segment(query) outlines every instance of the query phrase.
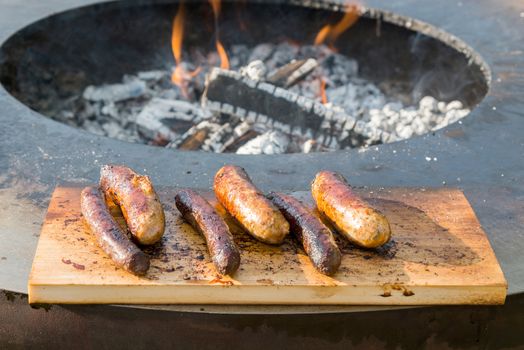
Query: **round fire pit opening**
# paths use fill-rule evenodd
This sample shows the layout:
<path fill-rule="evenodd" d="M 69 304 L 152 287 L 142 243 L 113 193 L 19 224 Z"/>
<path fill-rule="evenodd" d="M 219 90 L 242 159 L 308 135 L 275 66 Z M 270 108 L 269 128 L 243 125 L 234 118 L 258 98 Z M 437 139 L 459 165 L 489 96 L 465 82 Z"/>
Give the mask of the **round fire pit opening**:
<path fill-rule="evenodd" d="M 489 69 L 480 56 L 460 40 L 425 23 L 373 9 L 307 1 L 224 2 L 214 9 L 208 2 L 194 1 L 178 3 L 127 1 L 87 6 L 51 16 L 30 25 L 12 36 L 0 47 L 0 81 L 9 93 L 34 110 L 53 119 L 94 133 L 127 141 L 180 149 L 249 154 L 268 154 L 340 150 L 397 141 L 437 130 L 466 116 L 487 94 L 490 78 Z"/>

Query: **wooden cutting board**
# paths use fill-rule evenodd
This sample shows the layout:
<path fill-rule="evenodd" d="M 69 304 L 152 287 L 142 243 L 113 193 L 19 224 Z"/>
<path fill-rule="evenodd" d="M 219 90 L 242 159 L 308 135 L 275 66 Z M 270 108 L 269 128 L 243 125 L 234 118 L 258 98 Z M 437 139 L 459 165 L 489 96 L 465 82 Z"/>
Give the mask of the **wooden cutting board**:
<path fill-rule="evenodd" d="M 233 277 L 219 276 L 210 261 L 204 239 L 182 220 L 174 204 L 175 188 L 160 188 L 158 192 L 166 212 L 166 230 L 163 241 L 145 251 L 152 256 L 151 268 L 145 277 L 136 277 L 114 266 L 112 262 L 97 245 L 81 216 L 79 199 L 81 188 L 58 187 L 53 194 L 39 240 L 29 280 L 29 303 L 207 304 L 309 304 L 403 305 L 456 304 L 503 304 L 505 299 L 507 284 L 490 244 L 465 196 L 458 189 L 429 189 L 395 188 L 358 191 L 389 218 L 393 233 L 391 242 L 378 250 L 365 250 L 354 247 L 337 235 L 337 240 L 343 254 L 342 264 L 336 275 L 329 278 L 316 272 L 304 252 L 290 236 L 283 245 L 274 247 L 258 242 L 243 232 L 215 201 L 211 192 L 204 193 L 226 218 L 241 250 L 241 267 Z M 313 207 L 309 192 L 293 192 L 294 195 Z"/>

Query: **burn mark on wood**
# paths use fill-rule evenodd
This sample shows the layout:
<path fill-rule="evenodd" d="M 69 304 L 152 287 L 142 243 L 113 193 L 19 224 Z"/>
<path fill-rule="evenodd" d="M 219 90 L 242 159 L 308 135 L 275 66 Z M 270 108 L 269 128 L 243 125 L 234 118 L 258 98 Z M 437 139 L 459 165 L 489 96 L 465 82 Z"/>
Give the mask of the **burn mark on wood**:
<path fill-rule="evenodd" d="M 411 291 L 406 289 L 405 290 L 404 288 L 403 295 L 407 297 L 415 295 L 416 294 Z"/>
<path fill-rule="evenodd" d="M 81 264 L 76 263 L 72 261 L 69 259 L 62 258 L 61 260 L 62 262 L 63 263 L 67 265 L 71 265 L 76 269 L 81 270 L 85 270 L 85 266 Z"/>
<path fill-rule="evenodd" d="M 274 285 L 274 281 L 270 279 L 262 278 L 264 279 L 257 279 L 257 281 L 255 282 L 267 285 Z"/>
<path fill-rule="evenodd" d="M 85 266 L 84 265 L 73 262 L 72 264 L 75 269 L 81 270 L 85 270 Z"/>

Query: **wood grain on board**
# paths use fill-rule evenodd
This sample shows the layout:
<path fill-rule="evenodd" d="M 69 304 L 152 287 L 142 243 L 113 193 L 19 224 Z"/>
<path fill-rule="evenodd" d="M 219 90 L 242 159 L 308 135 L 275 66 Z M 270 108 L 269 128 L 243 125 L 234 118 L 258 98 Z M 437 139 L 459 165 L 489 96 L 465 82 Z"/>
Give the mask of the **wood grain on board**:
<path fill-rule="evenodd" d="M 226 218 L 241 250 L 241 267 L 233 277 L 221 276 L 216 273 L 207 251 L 204 238 L 183 221 L 174 204 L 175 188 L 159 188 L 159 194 L 166 212 L 166 231 L 162 241 L 144 250 L 152 257 L 150 270 L 145 277 L 137 277 L 115 266 L 96 243 L 80 213 L 80 187 L 58 187 L 53 194 L 39 240 L 29 281 L 29 303 L 206 304 L 293 304 L 402 305 L 463 304 L 503 304 L 505 299 L 507 284 L 490 244 L 465 196 L 458 189 L 425 189 L 401 188 L 356 190 L 388 217 L 392 226 L 392 240 L 385 246 L 375 250 L 358 249 L 336 234 L 336 238 L 343 254 L 342 265 L 334 276 L 328 277 L 316 272 L 298 242 L 289 236 L 282 246 L 271 246 L 257 241 L 242 231 L 216 202 L 211 192 L 202 192 Z M 291 193 L 313 208 L 309 191 Z"/>

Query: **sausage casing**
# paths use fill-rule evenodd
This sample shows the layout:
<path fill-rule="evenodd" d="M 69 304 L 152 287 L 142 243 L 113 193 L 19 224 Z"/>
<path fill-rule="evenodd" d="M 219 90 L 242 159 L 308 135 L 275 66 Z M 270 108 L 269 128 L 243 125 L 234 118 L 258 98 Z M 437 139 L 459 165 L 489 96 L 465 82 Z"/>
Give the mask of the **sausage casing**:
<path fill-rule="evenodd" d="M 290 225 L 291 231 L 298 239 L 302 244 L 312 263 L 317 270 L 322 273 L 327 275 L 331 275 L 335 273 L 341 264 L 341 253 L 334 239 L 330 230 L 322 223 L 320 219 L 311 213 L 300 201 L 289 195 L 273 192 L 268 195 L 277 208 L 279 208 Z"/>
<path fill-rule="evenodd" d="M 81 194 L 81 211 L 92 233 L 97 239 L 99 246 L 109 255 L 116 265 L 136 275 L 144 275 L 149 268 L 150 264 L 149 257 L 134 244 L 122 230 L 111 214 L 107 206 L 104 196 L 98 188 L 92 187 L 86 187 Z"/>
<path fill-rule="evenodd" d="M 289 224 L 277 208 L 256 188 L 243 168 L 231 165 L 226 165 L 217 172 L 214 179 L 214 188 L 215 194 L 218 200 L 226 209 L 249 233 L 260 241 L 272 244 L 281 244 L 286 236 L 289 232 Z"/>
<path fill-rule="evenodd" d="M 209 202 L 193 190 L 186 189 L 178 192 L 175 197 L 175 202 L 178 209 L 184 218 L 188 223 L 205 237 L 209 253 L 218 272 L 225 275 L 232 274 L 238 269 L 240 262 L 240 253 L 235 243 L 226 223 L 209 203 Z"/>
<path fill-rule="evenodd" d="M 130 232 L 138 243 L 146 245 L 153 244 L 160 240 L 164 232 L 165 226 L 165 217 L 163 208 L 148 176 L 139 175 L 129 168 L 124 166 L 112 165 L 106 165 L 101 168 L 100 181 L 100 186 L 104 193 L 120 207 Z"/>
<path fill-rule="evenodd" d="M 391 234 L 390 224 L 385 216 L 377 210 L 373 208 L 355 193 L 345 179 L 340 175 L 336 173 L 327 171 L 321 171 L 316 176 L 312 184 L 312 195 L 320 212 L 332 222 L 339 232 L 343 235 L 351 242 L 362 247 L 369 248 L 374 248 L 382 245 L 389 241 Z"/>

